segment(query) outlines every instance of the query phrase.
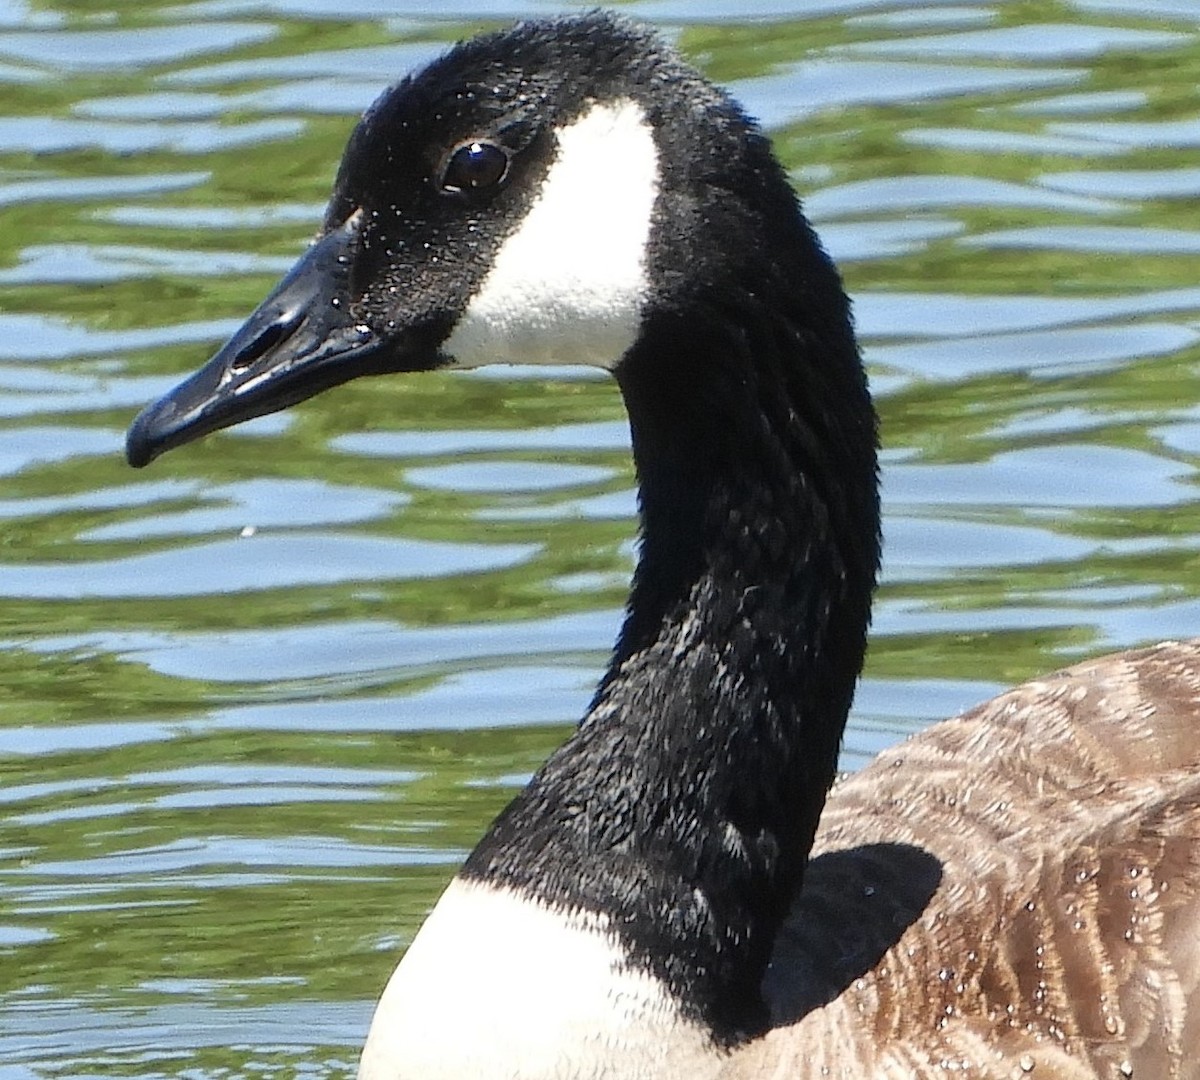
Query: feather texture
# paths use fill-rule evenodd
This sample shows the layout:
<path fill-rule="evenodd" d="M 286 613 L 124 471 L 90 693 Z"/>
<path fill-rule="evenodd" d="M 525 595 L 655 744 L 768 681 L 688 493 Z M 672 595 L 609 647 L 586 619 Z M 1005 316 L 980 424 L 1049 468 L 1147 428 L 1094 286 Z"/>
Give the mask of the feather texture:
<path fill-rule="evenodd" d="M 1200 1071 L 1200 643 L 1172 643 L 1091 661 L 1016 688 L 897 746 L 835 788 L 826 807 L 804 886 L 778 939 L 767 982 L 774 1029 L 731 1061 L 730 1077 L 942 1077 L 957 1068 L 974 1077 L 1195 1079 Z"/>

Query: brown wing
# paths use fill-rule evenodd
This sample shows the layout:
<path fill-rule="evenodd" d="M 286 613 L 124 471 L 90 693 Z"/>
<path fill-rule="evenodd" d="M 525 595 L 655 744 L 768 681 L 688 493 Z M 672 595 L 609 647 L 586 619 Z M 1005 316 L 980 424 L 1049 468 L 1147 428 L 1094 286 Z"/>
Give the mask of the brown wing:
<path fill-rule="evenodd" d="M 888 752 L 831 794 L 805 885 L 779 941 L 766 987 L 777 1021 L 774 1030 L 739 1057 L 733 1076 L 940 1077 L 967 1066 L 966 1076 L 1051 1078 L 1140 1077 L 1156 1080 L 1200 1080 L 1200 643 L 1169 644 L 1085 663 L 1015 689 Z"/>

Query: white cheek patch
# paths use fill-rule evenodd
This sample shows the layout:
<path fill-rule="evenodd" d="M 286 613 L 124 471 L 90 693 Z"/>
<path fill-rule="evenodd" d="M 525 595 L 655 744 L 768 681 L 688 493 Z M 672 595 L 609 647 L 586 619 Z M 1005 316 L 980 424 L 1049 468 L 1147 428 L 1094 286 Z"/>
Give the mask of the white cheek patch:
<path fill-rule="evenodd" d="M 646 254 L 659 178 L 658 155 L 653 133 L 640 106 L 629 100 L 595 105 L 577 121 L 556 131 L 558 151 L 525 221 L 499 248 L 494 264 L 442 350 L 461 368 L 492 363 L 588 364 L 612 369 L 636 339 L 647 289 Z"/>

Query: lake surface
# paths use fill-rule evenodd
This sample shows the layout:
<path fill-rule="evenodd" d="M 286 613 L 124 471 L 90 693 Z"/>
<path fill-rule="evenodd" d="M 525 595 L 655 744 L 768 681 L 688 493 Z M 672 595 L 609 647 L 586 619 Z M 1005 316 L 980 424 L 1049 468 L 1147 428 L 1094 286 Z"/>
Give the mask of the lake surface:
<path fill-rule="evenodd" d="M 265 293 L 314 232 L 347 132 L 381 88 L 470 31 L 564 5 L 492 0 L 198 0 L 192 3 L 0 0 L 0 851 L 0 1080 L 127 1077 L 208 1080 L 351 1076 L 375 995 L 432 901 L 490 819 L 581 714 L 616 628 L 634 552 L 634 494 L 622 406 L 610 381 L 573 369 L 551 383 L 521 369 L 362 382 L 175 453 L 143 473 L 123 464 L 123 430 L 136 410 L 201 362 Z M 768 126 L 811 215 L 847 278 L 883 419 L 887 553 L 867 672 L 845 744 L 845 766 L 1016 681 L 1094 653 L 1200 631 L 1200 386 L 1200 92 L 1200 7 L 1192 0 L 1063 0 L 1059 3 L 651 0 L 624 7 L 656 24 Z"/>

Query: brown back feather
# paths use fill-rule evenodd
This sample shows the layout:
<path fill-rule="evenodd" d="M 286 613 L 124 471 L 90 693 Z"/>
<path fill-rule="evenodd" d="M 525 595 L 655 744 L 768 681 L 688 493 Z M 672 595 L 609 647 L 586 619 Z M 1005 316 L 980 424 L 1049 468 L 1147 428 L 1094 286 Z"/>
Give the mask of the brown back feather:
<path fill-rule="evenodd" d="M 776 1020 L 774 1030 L 730 1060 L 729 1077 L 941 1077 L 966 1065 L 972 1077 L 1200 1079 L 1200 642 L 1167 644 L 1084 663 L 1010 691 L 887 752 L 831 793 L 803 890 L 779 939 L 765 986 Z"/>

